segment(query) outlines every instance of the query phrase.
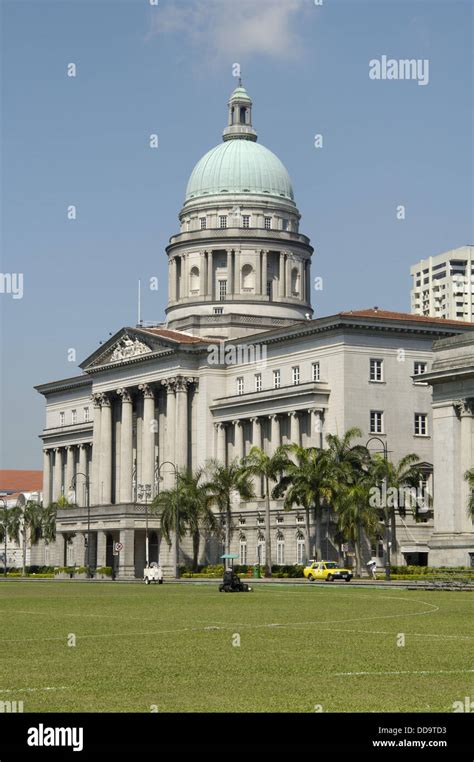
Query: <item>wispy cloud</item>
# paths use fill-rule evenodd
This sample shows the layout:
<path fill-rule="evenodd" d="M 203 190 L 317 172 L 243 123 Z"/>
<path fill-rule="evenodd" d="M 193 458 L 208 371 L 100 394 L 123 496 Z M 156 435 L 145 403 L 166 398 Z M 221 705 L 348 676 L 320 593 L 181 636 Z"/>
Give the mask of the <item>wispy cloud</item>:
<path fill-rule="evenodd" d="M 298 16 L 308 4 L 303 0 L 161 0 L 159 6 L 154 10 L 148 39 L 161 35 L 180 35 L 184 43 L 198 49 L 201 55 L 211 63 L 235 61 L 252 56 L 260 56 L 274 59 L 287 60 L 300 58 L 303 52 L 303 42 L 297 27 Z"/>

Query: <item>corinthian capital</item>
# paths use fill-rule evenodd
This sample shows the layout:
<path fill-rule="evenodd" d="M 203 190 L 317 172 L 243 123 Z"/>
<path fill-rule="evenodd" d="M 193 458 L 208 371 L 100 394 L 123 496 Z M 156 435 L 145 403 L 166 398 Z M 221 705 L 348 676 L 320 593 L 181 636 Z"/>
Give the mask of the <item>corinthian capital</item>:
<path fill-rule="evenodd" d="M 137 387 L 143 394 L 144 398 L 154 399 L 154 394 L 153 390 L 151 386 L 147 384 L 141 384 Z"/>
<path fill-rule="evenodd" d="M 131 403 L 132 401 L 131 393 L 129 389 L 125 388 L 120 388 L 116 390 L 117 395 L 121 397 L 123 403 Z"/>
<path fill-rule="evenodd" d="M 90 398 L 95 408 L 100 408 L 102 399 L 102 395 L 98 393 L 93 393 Z"/>
<path fill-rule="evenodd" d="M 455 401 L 453 404 L 457 417 L 468 416 L 473 415 L 474 409 L 474 398 L 467 398 Z"/>

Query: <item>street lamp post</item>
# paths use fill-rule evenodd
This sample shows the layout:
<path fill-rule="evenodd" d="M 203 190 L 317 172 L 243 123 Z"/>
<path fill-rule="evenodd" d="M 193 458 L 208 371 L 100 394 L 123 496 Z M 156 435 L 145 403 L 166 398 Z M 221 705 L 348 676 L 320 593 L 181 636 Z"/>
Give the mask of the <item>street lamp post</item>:
<path fill-rule="evenodd" d="M 157 466 L 159 479 L 161 479 L 161 470 L 163 466 L 168 465 L 173 469 L 175 479 L 176 501 L 176 512 L 175 521 L 176 525 L 175 538 L 175 578 L 179 579 L 180 574 L 179 569 L 179 513 L 178 486 L 178 470 L 175 464 L 170 461 L 165 461 Z"/>
<path fill-rule="evenodd" d="M 84 476 L 84 481 L 87 515 L 87 562 L 87 575 L 90 580 L 92 577 L 90 563 L 90 545 L 91 547 L 90 536 L 90 481 L 88 476 L 82 472 L 77 472 L 71 482 L 70 489 L 76 491 L 77 476 Z"/>
<path fill-rule="evenodd" d="M 7 506 L 5 498 L 0 498 L 0 501 L 3 505 L 3 510 L 4 514 L 3 519 L 4 541 L 4 576 L 7 577 L 7 528 L 8 524 L 7 519 Z"/>
<path fill-rule="evenodd" d="M 137 501 L 142 501 L 144 498 L 145 506 L 145 520 L 146 542 L 145 559 L 146 567 L 150 566 L 149 565 L 149 542 L 148 519 L 148 499 L 151 499 L 152 491 L 152 484 L 137 484 Z"/>
<path fill-rule="evenodd" d="M 384 521 L 386 542 L 385 563 L 385 577 L 386 581 L 390 581 L 391 577 L 390 575 L 391 557 L 391 529 L 388 511 L 387 500 L 387 490 L 385 490 Z M 388 461 L 388 450 L 387 443 L 379 437 L 375 436 L 369 438 L 366 444 L 367 449 L 371 441 L 377 441 L 382 445 L 383 457 L 386 464 Z M 384 482 L 386 481 L 386 477 L 384 477 Z"/>

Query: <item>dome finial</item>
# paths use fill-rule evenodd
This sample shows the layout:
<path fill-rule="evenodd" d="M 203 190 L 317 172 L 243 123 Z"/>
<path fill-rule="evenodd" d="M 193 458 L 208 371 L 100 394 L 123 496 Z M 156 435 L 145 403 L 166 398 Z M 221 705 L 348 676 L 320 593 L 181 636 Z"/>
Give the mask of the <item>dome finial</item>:
<path fill-rule="evenodd" d="M 257 135 L 252 125 L 252 101 L 243 85 L 241 76 L 238 77 L 238 85 L 232 93 L 228 102 L 228 124 L 223 133 L 223 137 L 224 141 L 235 139 L 242 139 L 256 141 Z"/>

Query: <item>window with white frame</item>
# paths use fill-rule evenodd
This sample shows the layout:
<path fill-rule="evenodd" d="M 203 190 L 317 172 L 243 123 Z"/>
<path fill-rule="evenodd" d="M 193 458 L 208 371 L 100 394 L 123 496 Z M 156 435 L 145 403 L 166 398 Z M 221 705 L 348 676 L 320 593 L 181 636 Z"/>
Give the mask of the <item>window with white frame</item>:
<path fill-rule="evenodd" d="M 263 534 L 260 531 L 257 538 L 256 553 L 256 562 L 262 565 L 265 564 L 265 539 Z"/>
<path fill-rule="evenodd" d="M 428 415 L 425 413 L 414 413 L 414 432 L 416 436 L 428 436 Z"/>
<path fill-rule="evenodd" d="M 414 375 L 417 376 L 422 375 L 427 372 L 427 362 L 421 361 L 415 361 L 414 364 Z"/>
<path fill-rule="evenodd" d="M 65 424 L 65 414 L 62 410 L 59 414 L 59 424 L 60 426 L 64 426 Z"/>
<path fill-rule="evenodd" d="M 299 366 L 296 366 L 292 367 L 292 381 L 293 385 L 298 385 L 300 382 L 300 370 Z"/>
<path fill-rule="evenodd" d="M 257 524 L 261 525 L 265 523 L 265 518 L 259 515 L 257 519 Z"/>
<path fill-rule="evenodd" d="M 77 424 L 77 409 L 76 411 L 75 409 L 71 411 L 71 424 L 73 425 Z"/>
<path fill-rule="evenodd" d="M 272 227 L 272 219 L 273 218 L 265 216 L 267 217 L 264 217 L 264 228 L 268 230 L 270 230 Z"/>
<path fill-rule="evenodd" d="M 303 515 L 299 514 L 297 514 L 296 519 L 296 523 L 304 523 L 305 519 Z"/>
<path fill-rule="evenodd" d="M 246 518 L 241 516 L 239 519 L 239 523 L 241 526 L 246 524 Z"/>
<path fill-rule="evenodd" d="M 243 215 L 242 218 L 242 227 L 247 229 L 250 228 L 250 216 L 248 215 Z"/>
<path fill-rule="evenodd" d="M 379 382 L 383 381 L 383 362 L 381 359 L 377 359 L 371 358 L 370 361 L 370 382 Z"/>
<path fill-rule="evenodd" d="M 201 217 L 200 220 L 200 229 L 203 230 L 207 228 L 207 218 L 205 217 Z"/>
<path fill-rule="evenodd" d="M 236 380 L 237 392 L 238 395 L 242 395 L 244 392 L 244 378 L 239 376 Z"/>
<path fill-rule="evenodd" d="M 219 283 L 219 300 L 223 302 L 226 298 L 227 292 L 227 280 L 220 280 Z"/>
<path fill-rule="evenodd" d="M 282 219 L 282 230 L 284 231 L 288 231 L 289 227 L 289 223 L 288 219 Z"/>
<path fill-rule="evenodd" d="M 224 229 L 227 228 L 227 217 L 226 215 L 223 215 L 219 216 L 219 227 L 220 229 Z"/>
<path fill-rule="evenodd" d="M 276 388 L 274 389 L 280 388 L 281 384 L 281 374 L 280 370 L 274 370 L 273 373 L 273 388 Z"/>
<path fill-rule="evenodd" d="M 90 418 L 90 412 L 89 407 L 84 407 L 83 412 L 83 418 L 84 422 L 89 422 Z"/>
<path fill-rule="evenodd" d="M 247 564 L 247 541 L 245 535 L 241 535 L 240 539 L 239 550 L 239 562 L 242 566 Z"/>
<path fill-rule="evenodd" d="M 319 382 L 320 380 L 320 365 L 319 361 L 317 362 L 313 362 L 312 365 L 312 378 L 313 382 Z"/>
<path fill-rule="evenodd" d="M 299 531 L 296 538 L 296 564 L 303 564 L 305 559 L 305 543 L 303 534 Z"/>
<path fill-rule="evenodd" d="M 280 531 L 277 535 L 276 547 L 277 553 L 276 552 L 277 558 L 277 565 L 284 565 L 285 561 L 285 547 L 284 536 Z"/>
<path fill-rule="evenodd" d="M 384 433 L 383 426 L 383 411 L 379 411 L 372 410 L 370 413 L 370 434 L 379 434 Z"/>
<path fill-rule="evenodd" d="M 283 524 L 284 522 L 284 521 L 283 517 L 278 515 L 276 519 L 276 523 L 279 524 Z"/>
<path fill-rule="evenodd" d="M 224 311 L 222 307 L 214 307 L 213 310 L 213 314 L 218 315 L 222 315 Z"/>
<path fill-rule="evenodd" d="M 263 374 L 259 373 L 255 375 L 255 391 L 258 391 L 256 392 L 262 391 L 262 375 Z"/>

